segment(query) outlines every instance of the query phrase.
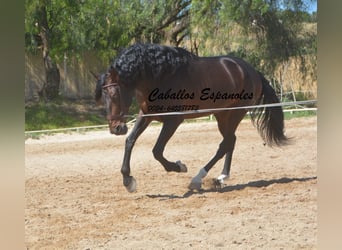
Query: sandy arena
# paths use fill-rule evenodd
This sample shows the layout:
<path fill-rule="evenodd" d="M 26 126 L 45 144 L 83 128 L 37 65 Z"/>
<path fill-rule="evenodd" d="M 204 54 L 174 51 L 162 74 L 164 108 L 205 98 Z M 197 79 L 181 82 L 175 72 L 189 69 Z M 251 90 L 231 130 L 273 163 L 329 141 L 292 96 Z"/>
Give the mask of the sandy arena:
<path fill-rule="evenodd" d="M 221 140 L 216 122 L 183 123 L 167 145 L 165 152 L 166 158 L 173 161 L 180 160 L 188 166 L 188 173 L 167 173 L 159 163 L 154 159 L 151 151 L 161 127 L 153 124 L 139 138 L 133 151 L 131 163 L 132 175 L 137 179 L 137 192 L 129 194 L 123 186 L 120 170 L 126 136 L 117 137 L 109 134 L 108 130 L 75 134 L 60 134 L 25 140 L 26 180 L 26 205 L 25 214 L 26 248 L 31 249 L 230 249 L 317 249 L 317 117 L 297 118 L 285 121 L 286 134 L 293 139 L 292 145 L 281 148 L 265 147 L 258 133 L 249 120 L 243 120 L 237 131 L 237 140 L 233 157 L 231 175 L 226 187 L 218 191 L 212 187 L 212 179 L 219 175 L 223 166 L 223 160 L 219 161 L 205 179 L 202 192 L 190 192 L 187 187 L 191 179 L 210 159 L 216 151 Z"/>

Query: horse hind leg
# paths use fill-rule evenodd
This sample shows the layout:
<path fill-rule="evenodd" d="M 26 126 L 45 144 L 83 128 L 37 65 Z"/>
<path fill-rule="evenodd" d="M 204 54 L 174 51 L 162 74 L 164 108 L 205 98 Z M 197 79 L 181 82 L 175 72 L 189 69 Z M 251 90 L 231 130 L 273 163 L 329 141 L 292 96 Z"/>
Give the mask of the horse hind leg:
<path fill-rule="evenodd" d="M 224 181 L 229 178 L 230 172 L 231 162 L 236 140 L 235 131 L 238 125 L 244 116 L 247 111 L 239 110 L 234 110 L 215 114 L 218 125 L 219 130 L 223 137 L 223 139 L 214 157 L 208 162 L 206 166 L 202 168 L 196 176 L 192 179 L 188 189 L 194 190 L 194 189 L 198 190 L 201 189 L 202 179 L 206 176 L 209 171 L 216 163 L 219 160 L 225 155 L 225 161 L 223 169 L 220 176 L 214 181 L 215 187 L 224 187 Z"/>
<path fill-rule="evenodd" d="M 227 157 L 227 155 L 231 155 L 232 149 L 231 145 L 233 140 L 235 144 L 235 139 L 231 140 L 231 137 L 227 136 L 228 137 L 224 137 L 224 138 L 220 144 L 218 149 L 215 155 L 199 172 L 191 181 L 189 186 L 187 187 L 191 190 L 201 190 L 202 180 L 207 174 L 210 170 L 217 162 L 219 160 L 225 155 L 226 155 L 226 159 L 225 163 L 224 168 L 221 175 L 222 181 L 228 177 L 229 176 L 230 166 L 230 162 Z M 234 137 L 235 138 L 235 134 Z"/>
<path fill-rule="evenodd" d="M 220 175 L 215 179 L 214 178 L 213 183 L 216 189 L 219 189 L 224 187 L 225 185 L 225 181 L 229 179 L 230 175 L 230 171 L 232 158 L 233 153 L 236 139 L 235 135 L 231 143 L 230 150 L 226 153 L 223 170 L 222 171 Z"/>

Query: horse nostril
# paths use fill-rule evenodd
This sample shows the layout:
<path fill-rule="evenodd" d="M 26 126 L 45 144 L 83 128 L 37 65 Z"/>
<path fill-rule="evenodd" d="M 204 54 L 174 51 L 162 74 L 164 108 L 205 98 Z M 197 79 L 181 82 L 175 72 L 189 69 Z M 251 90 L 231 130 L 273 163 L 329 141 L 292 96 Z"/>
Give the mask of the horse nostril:
<path fill-rule="evenodd" d="M 128 129 L 127 125 L 125 123 L 124 126 L 122 128 L 122 133 L 125 134 L 127 133 Z"/>
<path fill-rule="evenodd" d="M 115 133 L 120 133 L 120 126 L 116 126 L 114 129 Z"/>
<path fill-rule="evenodd" d="M 110 128 L 111 133 L 117 135 L 123 135 L 127 133 L 128 129 L 129 128 L 125 125 L 127 124 L 122 123 L 121 124 L 111 125 Z"/>

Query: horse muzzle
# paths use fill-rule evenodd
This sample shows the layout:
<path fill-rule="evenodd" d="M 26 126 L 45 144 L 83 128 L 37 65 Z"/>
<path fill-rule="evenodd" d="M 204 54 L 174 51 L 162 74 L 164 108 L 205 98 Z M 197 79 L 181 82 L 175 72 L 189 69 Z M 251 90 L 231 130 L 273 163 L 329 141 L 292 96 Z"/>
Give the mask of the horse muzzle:
<path fill-rule="evenodd" d="M 111 134 L 120 135 L 124 135 L 128 132 L 128 128 L 126 124 L 124 123 L 118 123 L 114 124 L 110 122 L 109 126 L 110 132 Z"/>

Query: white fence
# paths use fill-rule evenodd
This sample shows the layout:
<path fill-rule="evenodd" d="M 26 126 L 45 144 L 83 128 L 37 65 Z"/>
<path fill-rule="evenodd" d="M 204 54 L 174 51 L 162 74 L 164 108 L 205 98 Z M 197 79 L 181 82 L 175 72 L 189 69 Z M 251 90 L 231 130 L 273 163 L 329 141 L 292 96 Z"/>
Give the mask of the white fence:
<path fill-rule="evenodd" d="M 85 126 L 79 127 L 65 128 L 46 130 L 25 131 L 25 136 L 30 137 L 39 134 L 46 134 L 64 132 L 64 133 L 73 132 L 80 132 L 92 130 L 106 129 L 108 128 L 108 124 L 103 125 Z M 311 111 L 317 112 L 317 108 L 313 108 L 297 107 L 299 108 L 291 109 L 284 109 L 283 112 L 287 114 L 287 112 L 292 114 L 296 112 Z M 204 119 L 213 120 L 213 115 L 203 117 L 194 119 L 192 120 L 202 120 Z M 133 125 L 136 120 L 137 119 L 133 117 L 135 116 L 131 116 L 134 118 L 128 122 L 127 123 L 128 126 Z M 248 115 L 248 114 L 249 113 L 245 114 Z"/>

